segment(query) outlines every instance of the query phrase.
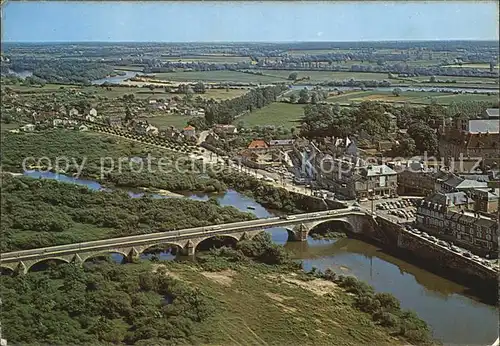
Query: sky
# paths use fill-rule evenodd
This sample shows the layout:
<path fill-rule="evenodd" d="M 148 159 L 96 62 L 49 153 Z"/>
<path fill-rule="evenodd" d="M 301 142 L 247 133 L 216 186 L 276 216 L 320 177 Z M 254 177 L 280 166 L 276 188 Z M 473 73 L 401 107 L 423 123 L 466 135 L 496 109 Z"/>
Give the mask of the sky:
<path fill-rule="evenodd" d="M 10 1 L 2 7 L 2 42 L 80 42 L 84 41 L 139 42 L 218 42 L 222 41 L 239 42 L 339 41 L 434 40 L 498 40 L 498 14 L 497 1 L 467 2 L 372 2 L 368 3 L 354 2 L 170 2 L 14 2 Z"/>

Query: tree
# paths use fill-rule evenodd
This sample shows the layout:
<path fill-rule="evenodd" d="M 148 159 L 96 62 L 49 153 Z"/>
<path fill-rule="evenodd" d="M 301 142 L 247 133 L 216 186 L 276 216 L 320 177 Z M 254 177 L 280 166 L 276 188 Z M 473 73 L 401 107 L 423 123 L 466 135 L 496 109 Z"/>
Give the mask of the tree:
<path fill-rule="evenodd" d="M 399 97 L 401 95 L 402 91 L 400 88 L 395 88 L 394 90 L 393 88 L 392 94 L 397 97 Z"/>
<path fill-rule="evenodd" d="M 395 156 L 408 157 L 410 157 L 415 154 L 416 149 L 416 145 L 414 140 L 411 138 L 405 138 L 401 140 L 400 139 L 399 143 L 393 150 Z"/>
<path fill-rule="evenodd" d="M 127 106 L 125 113 L 125 122 L 129 122 L 129 121 L 133 120 L 134 117 L 133 116 L 129 108 Z"/>
<path fill-rule="evenodd" d="M 199 82 L 194 85 L 193 90 L 196 93 L 200 93 L 202 94 L 206 92 L 205 85 L 203 83 Z"/>
<path fill-rule="evenodd" d="M 295 94 L 291 94 L 289 98 L 289 102 L 291 103 L 295 103 L 297 100 L 297 98 Z"/>
<path fill-rule="evenodd" d="M 307 88 L 304 88 L 300 91 L 299 96 L 298 103 L 303 104 L 304 104 L 308 103 L 309 99 L 309 92 Z"/>
<path fill-rule="evenodd" d="M 149 85 L 148 88 L 152 91 L 154 91 L 155 87 L 154 85 Z"/>
<path fill-rule="evenodd" d="M 289 74 L 288 79 L 289 80 L 293 80 L 293 81 L 297 80 L 298 76 L 297 72 L 293 72 Z"/>
<path fill-rule="evenodd" d="M 315 92 L 314 91 L 311 95 L 311 99 L 310 100 L 311 104 L 317 104 L 318 102 L 318 94 Z"/>
<path fill-rule="evenodd" d="M 438 141 L 436 131 L 426 124 L 422 122 L 415 122 L 408 127 L 408 133 L 415 143 L 417 151 L 421 153 L 426 152 L 431 155 L 437 153 L 438 145 Z"/>
<path fill-rule="evenodd" d="M 436 77 L 435 76 L 431 76 L 429 80 L 431 83 L 435 83 L 436 81 Z"/>

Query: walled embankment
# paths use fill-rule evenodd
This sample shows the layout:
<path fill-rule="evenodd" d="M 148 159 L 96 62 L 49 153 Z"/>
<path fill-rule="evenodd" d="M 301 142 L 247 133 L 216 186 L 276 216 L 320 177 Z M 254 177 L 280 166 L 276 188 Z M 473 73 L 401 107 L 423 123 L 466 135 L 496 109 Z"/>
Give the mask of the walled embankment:
<path fill-rule="evenodd" d="M 484 266 L 457 253 L 451 251 L 405 230 L 399 225 L 391 221 L 379 216 L 376 219 L 380 231 L 383 235 L 383 246 L 390 252 L 396 253 L 398 257 L 407 259 L 435 273 L 462 283 L 469 287 L 474 287 L 489 292 L 496 289 L 498 282 L 498 274 L 490 268 Z"/>

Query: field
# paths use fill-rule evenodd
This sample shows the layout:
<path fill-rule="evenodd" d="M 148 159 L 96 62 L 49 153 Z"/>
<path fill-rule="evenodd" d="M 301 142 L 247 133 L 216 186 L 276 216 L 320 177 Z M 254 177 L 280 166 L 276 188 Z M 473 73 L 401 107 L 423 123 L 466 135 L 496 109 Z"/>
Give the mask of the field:
<path fill-rule="evenodd" d="M 348 104 L 352 102 L 375 101 L 393 103 L 430 104 L 433 100 L 439 104 L 446 105 L 450 104 L 452 102 L 457 102 L 470 100 L 477 101 L 487 101 L 494 102 L 498 100 L 498 95 L 472 94 L 455 94 L 431 92 L 405 91 L 399 96 L 394 96 L 391 91 L 353 91 L 338 95 L 331 96 L 326 100 L 329 102 L 343 104 Z"/>
<path fill-rule="evenodd" d="M 226 63 L 249 62 L 251 57 L 245 56 L 235 56 L 213 55 L 205 55 L 203 56 L 192 56 L 170 57 L 161 57 L 161 60 L 165 61 L 176 62 L 197 62 L 218 63 L 222 63 L 220 64 Z"/>
<path fill-rule="evenodd" d="M 453 68 L 472 68 L 485 69 L 489 69 L 490 67 L 490 65 L 488 64 L 474 63 L 465 63 L 467 64 L 457 65 L 459 64 L 449 65 L 444 66 L 442 67 Z M 499 66 L 497 65 L 493 68 L 498 69 L 499 69 Z"/>
<path fill-rule="evenodd" d="M 360 80 L 387 80 L 388 75 L 385 73 L 372 73 L 354 72 L 350 72 L 314 71 L 310 70 L 306 71 L 280 70 L 260 70 L 263 74 L 270 77 L 273 76 L 281 79 L 282 81 L 287 79 L 292 72 L 296 72 L 298 74 L 298 78 L 310 77 L 310 81 L 304 81 L 308 83 L 313 83 L 329 81 L 336 80 L 347 80 L 351 79 Z"/>
<path fill-rule="evenodd" d="M 249 114 L 236 119 L 235 123 L 242 121 L 247 127 L 269 125 L 278 126 L 282 126 L 285 128 L 292 128 L 301 124 L 297 121 L 303 116 L 303 106 L 296 104 L 280 103 L 276 102 L 255 111 Z"/>
<path fill-rule="evenodd" d="M 270 83 L 282 81 L 284 79 L 275 77 L 250 74 L 234 71 L 228 71 L 224 70 L 222 71 L 194 71 L 186 72 L 164 73 L 156 73 L 154 77 L 161 80 L 180 81 L 195 81 L 218 82 L 231 82 L 254 83 Z"/>
<path fill-rule="evenodd" d="M 172 97 L 176 95 L 182 97 L 183 95 L 170 93 L 166 93 L 164 87 L 159 87 L 152 90 L 148 88 L 135 87 L 129 86 L 112 87 L 104 88 L 106 87 L 92 86 L 85 87 L 77 86 L 64 86 L 52 84 L 47 84 L 42 87 L 35 87 L 15 85 L 8 86 L 14 91 L 22 96 L 33 95 L 46 95 L 54 93 L 57 94 L 69 90 L 85 92 L 112 99 L 121 97 L 127 94 L 134 94 L 135 97 L 142 99 L 154 97 Z M 222 100 L 231 99 L 245 94 L 249 90 L 245 89 L 222 89 L 207 89 L 205 94 L 194 95 L 207 99 L 212 98 L 218 100 Z"/>

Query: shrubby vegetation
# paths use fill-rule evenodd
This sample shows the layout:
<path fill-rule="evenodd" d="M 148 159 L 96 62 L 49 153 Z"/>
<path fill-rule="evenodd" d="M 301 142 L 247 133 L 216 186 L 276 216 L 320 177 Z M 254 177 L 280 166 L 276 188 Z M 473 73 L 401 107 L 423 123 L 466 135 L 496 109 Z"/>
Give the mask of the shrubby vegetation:
<path fill-rule="evenodd" d="M 130 198 L 126 192 L 119 191 L 111 192 L 92 191 L 83 186 L 58 182 L 54 180 L 36 179 L 25 177 L 14 177 L 4 174 L 2 180 L 1 228 L 3 239 L 0 245 L 0 251 L 17 250 L 93 240 L 101 238 L 166 231 L 254 219 L 253 214 L 240 212 L 235 207 L 222 207 L 212 202 L 202 202 L 179 198 L 162 199 L 142 198 Z"/>
<path fill-rule="evenodd" d="M 198 325 L 212 315 L 215 310 L 214 301 L 199 290 L 171 277 L 159 268 L 154 274 L 149 267 L 139 267 L 132 265 L 100 264 L 85 269 L 71 264 L 66 264 L 44 271 L 16 277 L 3 277 L 1 281 L 2 307 L 0 311 L 4 336 L 11 344 L 57 344 L 61 345 L 80 344 L 96 345 L 113 344 L 161 345 L 197 344 L 202 341 L 195 336 Z"/>
<path fill-rule="evenodd" d="M 336 275 L 332 270 L 328 269 L 323 273 L 314 271 L 312 274 L 336 283 L 350 293 L 354 294 L 354 300 L 353 305 L 358 309 L 371 315 L 374 322 L 390 330 L 393 335 L 401 336 L 412 343 L 420 345 L 427 345 L 435 343 L 431 337 L 431 333 L 427 324 L 416 315 L 413 311 L 401 309 L 399 301 L 392 294 L 386 293 L 375 293 L 373 288 L 370 285 L 351 276 Z"/>
<path fill-rule="evenodd" d="M 69 60 L 59 59 L 47 59 L 28 57 L 16 57 L 7 67 L 17 72 L 28 70 L 33 72 L 33 84 L 48 83 L 75 84 L 89 84 L 93 80 L 100 79 L 114 73 L 112 66 L 97 62 L 81 61 L 73 59 Z"/>

